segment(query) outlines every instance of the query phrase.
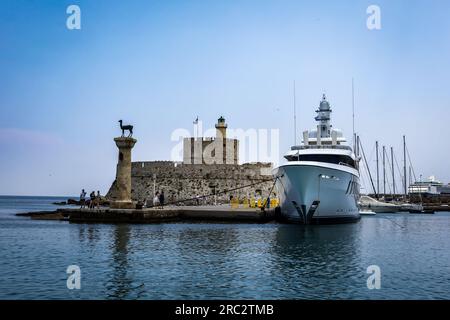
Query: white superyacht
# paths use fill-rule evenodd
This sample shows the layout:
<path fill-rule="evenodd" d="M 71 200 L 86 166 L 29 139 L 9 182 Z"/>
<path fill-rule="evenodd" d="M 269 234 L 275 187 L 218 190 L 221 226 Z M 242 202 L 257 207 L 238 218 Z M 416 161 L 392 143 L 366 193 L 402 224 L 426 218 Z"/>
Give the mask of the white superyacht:
<path fill-rule="evenodd" d="M 319 224 L 353 222 L 360 219 L 358 204 L 360 190 L 358 158 L 347 143 L 341 131 L 333 128 L 330 122 L 331 108 L 324 94 L 315 118 L 318 123 L 316 130 L 303 132 L 303 138 L 302 145 L 291 147 L 290 151 L 285 155 L 287 162 L 274 169 L 274 173 L 280 202 L 280 211 L 282 217 L 291 222 L 306 224 Z"/>

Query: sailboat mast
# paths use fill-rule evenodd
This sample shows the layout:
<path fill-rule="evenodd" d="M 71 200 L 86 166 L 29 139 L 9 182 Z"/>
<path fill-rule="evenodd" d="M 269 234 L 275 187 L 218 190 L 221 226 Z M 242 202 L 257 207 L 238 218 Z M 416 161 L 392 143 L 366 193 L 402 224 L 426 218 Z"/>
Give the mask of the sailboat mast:
<path fill-rule="evenodd" d="M 371 184 L 372 187 L 377 199 L 378 199 L 378 194 L 374 184 L 370 170 L 364 150 L 360 139 L 358 135 L 357 137 L 358 149 L 358 153 L 360 148 L 364 161 L 364 162 L 366 165 L 367 173 L 368 173 Z"/>
<path fill-rule="evenodd" d="M 356 154 L 359 158 L 360 154 L 360 138 L 358 134 L 357 136 L 355 132 L 356 140 Z"/>
<path fill-rule="evenodd" d="M 385 159 L 385 154 L 386 154 L 385 150 L 385 146 L 382 147 L 383 153 L 383 157 L 382 155 L 383 161 L 383 192 L 384 198 L 386 195 L 386 176 Z"/>
<path fill-rule="evenodd" d="M 391 145 L 391 157 L 392 173 L 393 189 L 393 194 L 395 198 L 396 189 L 395 191 L 395 182 L 394 165 L 394 159 L 393 148 Z"/>
<path fill-rule="evenodd" d="M 403 167 L 404 175 L 403 179 L 404 181 L 404 193 L 405 199 L 407 196 L 407 182 L 406 165 L 406 139 L 404 134 L 403 137 L 403 147 L 404 165 L 404 169 Z"/>
<path fill-rule="evenodd" d="M 378 145 L 378 141 L 376 141 L 376 169 L 377 185 L 377 195 L 379 195 L 379 189 L 380 191 L 379 186 L 379 158 Z"/>
<path fill-rule="evenodd" d="M 409 184 L 407 185 L 411 185 L 412 183 L 412 168 L 413 167 L 409 166 Z"/>
<path fill-rule="evenodd" d="M 296 111 L 296 88 L 295 81 L 294 79 L 293 88 L 293 103 L 294 103 L 293 107 L 294 117 L 294 145 L 297 145 L 297 128 Z"/>
<path fill-rule="evenodd" d="M 354 105 L 355 103 L 354 98 L 354 80 L 352 76 L 352 121 L 353 139 L 353 149 L 355 150 L 356 143 L 355 138 L 355 122 Z"/>

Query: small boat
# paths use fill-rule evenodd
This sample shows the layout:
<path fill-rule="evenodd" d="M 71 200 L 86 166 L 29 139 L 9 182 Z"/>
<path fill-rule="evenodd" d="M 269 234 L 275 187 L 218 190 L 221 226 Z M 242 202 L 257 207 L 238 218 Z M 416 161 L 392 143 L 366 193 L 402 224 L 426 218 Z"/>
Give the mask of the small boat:
<path fill-rule="evenodd" d="M 360 210 L 359 213 L 361 215 L 376 215 L 376 212 L 373 211 L 368 209 L 362 209 L 364 210 Z"/>
<path fill-rule="evenodd" d="M 362 195 L 359 200 L 359 204 L 360 210 L 365 211 L 372 211 L 376 213 L 393 213 L 401 211 L 401 205 L 397 205 L 397 204 L 385 202 L 377 200 L 365 195 Z"/>
<path fill-rule="evenodd" d="M 422 205 L 421 204 L 409 203 L 404 203 L 402 204 L 401 205 L 401 211 L 405 211 L 411 213 L 423 213 L 424 211 L 424 209 Z"/>

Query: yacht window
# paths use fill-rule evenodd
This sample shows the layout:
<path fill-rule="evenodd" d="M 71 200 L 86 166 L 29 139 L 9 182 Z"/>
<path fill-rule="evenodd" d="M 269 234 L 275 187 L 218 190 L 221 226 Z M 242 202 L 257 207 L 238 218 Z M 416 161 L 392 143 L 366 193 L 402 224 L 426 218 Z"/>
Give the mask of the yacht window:
<path fill-rule="evenodd" d="M 355 168 L 355 162 L 351 157 L 344 155 L 338 155 L 324 154 L 326 155 L 318 154 L 311 154 L 309 155 L 303 155 L 297 156 L 299 155 L 292 156 L 287 159 L 290 161 L 307 161 L 324 162 L 328 163 L 346 165 Z"/>

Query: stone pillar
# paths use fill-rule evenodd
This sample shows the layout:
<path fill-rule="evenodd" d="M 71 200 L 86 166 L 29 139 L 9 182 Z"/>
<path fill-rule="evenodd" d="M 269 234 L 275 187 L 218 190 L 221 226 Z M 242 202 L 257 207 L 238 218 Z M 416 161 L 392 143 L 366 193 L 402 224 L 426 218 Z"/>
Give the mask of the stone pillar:
<path fill-rule="evenodd" d="M 129 137 L 118 137 L 113 139 L 114 140 L 119 150 L 118 161 L 116 172 L 116 199 L 111 202 L 111 208 L 134 208 L 135 206 L 131 198 L 131 151 L 137 141 L 136 139 Z"/>

